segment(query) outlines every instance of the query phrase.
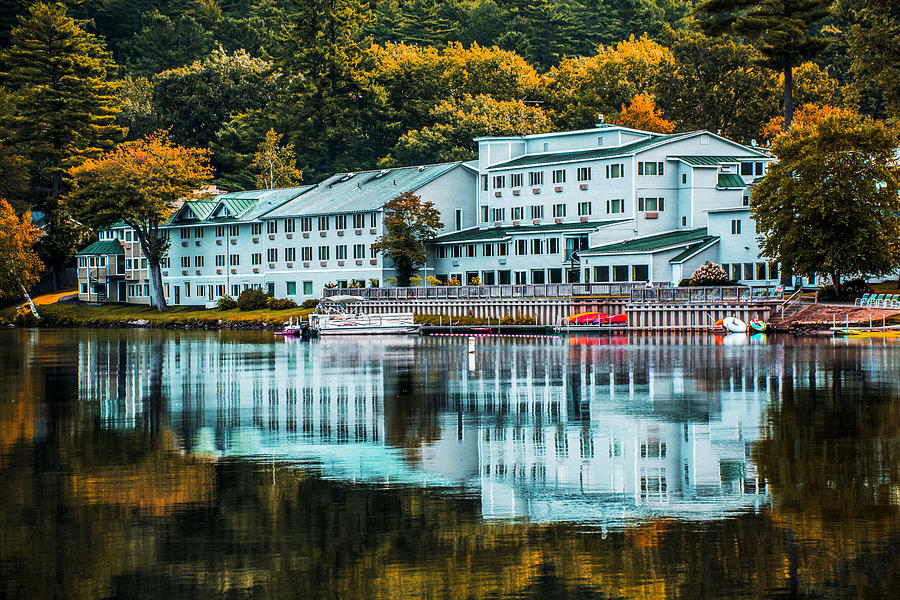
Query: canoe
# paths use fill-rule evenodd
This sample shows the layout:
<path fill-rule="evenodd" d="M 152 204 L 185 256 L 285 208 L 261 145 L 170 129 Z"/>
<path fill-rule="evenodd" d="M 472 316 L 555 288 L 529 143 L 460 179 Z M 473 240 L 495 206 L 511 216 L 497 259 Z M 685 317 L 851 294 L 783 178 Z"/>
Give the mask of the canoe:
<path fill-rule="evenodd" d="M 619 314 L 610 316 L 608 322 L 611 324 L 627 324 L 628 320 L 626 314 Z"/>
<path fill-rule="evenodd" d="M 726 330 L 733 333 L 745 333 L 747 330 L 747 324 L 740 319 L 733 317 L 726 317 L 723 321 L 723 325 Z"/>
<path fill-rule="evenodd" d="M 749 323 L 750 328 L 758 332 L 763 332 L 767 331 L 768 327 L 767 323 L 759 319 L 752 319 Z"/>
<path fill-rule="evenodd" d="M 610 317 L 608 314 L 596 312 L 586 312 L 570 316 L 566 320 L 571 324 L 595 324 L 603 322 Z"/>
<path fill-rule="evenodd" d="M 724 319 L 719 319 L 721 320 L 717 320 L 712 327 L 716 330 L 720 330 L 720 329 L 724 330 L 724 323 L 723 325 Z"/>

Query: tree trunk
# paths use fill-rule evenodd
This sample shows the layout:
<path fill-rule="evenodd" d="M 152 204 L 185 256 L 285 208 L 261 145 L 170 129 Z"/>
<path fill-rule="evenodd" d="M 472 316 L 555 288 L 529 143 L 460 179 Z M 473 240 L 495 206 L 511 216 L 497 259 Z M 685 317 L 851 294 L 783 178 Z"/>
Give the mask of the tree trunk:
<path fill-rule="evenodd" d="M 841 294 L 841 277 L 837 272 L 832 272 L 831 275 L 832 284 L 835 294 L 839 298 Z"/>
<path fill-rule="evenodd" d="M 783 131 L 787 132 L 791 126 L 793 117 L 793 67 L 791 63 L 785 67 L 784 74 L 784 124 Z"/>
<path fill-rule="evenodd" d="M 164 312 L 168 307 L 165 298 L 162 283 L 161 267 L 158 262 L 148 259 L 149 271 L 150 269 L 151 288 L 156 305 L 159 312 Z"/>
<path fill-rule="evenodd" d="M 36 319 L 40 320 L 41 318 L 32 299 L 27 290 L 20 280 L 19 284 L 26 298 L 30 308 L 32 312 Z"/>

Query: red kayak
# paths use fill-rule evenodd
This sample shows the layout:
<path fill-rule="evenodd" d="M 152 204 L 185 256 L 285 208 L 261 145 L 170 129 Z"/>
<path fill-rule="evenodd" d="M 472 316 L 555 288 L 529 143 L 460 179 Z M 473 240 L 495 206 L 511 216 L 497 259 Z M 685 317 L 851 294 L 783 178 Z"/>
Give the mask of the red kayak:
<path fill-rule="evenodd" d="M 608 314 L 596 312 L 584 312 L 586 313 L 581 313 L 571 316 L 567 319 L 570 324 L 575 324 L 584 325 L 605 323 L 609 318 Z"/>

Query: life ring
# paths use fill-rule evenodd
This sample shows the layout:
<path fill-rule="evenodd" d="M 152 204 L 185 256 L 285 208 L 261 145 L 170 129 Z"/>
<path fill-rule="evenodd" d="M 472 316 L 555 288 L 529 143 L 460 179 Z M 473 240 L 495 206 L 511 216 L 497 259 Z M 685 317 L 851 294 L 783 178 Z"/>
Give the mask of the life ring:
<path fill-rule="evenodd" d="M 736 333 L 745 333 L 747 330 L 747 324 L 739 318 L 731 317 L 726 317 L 723 321 L 723 325 L 725 329 L 731 332 Z"/>
<path fill-rule="evenodd" d="M 752 319 L 749 323 L 750 328 L 751 328 L 755 331 L 759 332 L 763 332 L 767 331 L 768 327 L 767 323 L 759 319 Z"/>

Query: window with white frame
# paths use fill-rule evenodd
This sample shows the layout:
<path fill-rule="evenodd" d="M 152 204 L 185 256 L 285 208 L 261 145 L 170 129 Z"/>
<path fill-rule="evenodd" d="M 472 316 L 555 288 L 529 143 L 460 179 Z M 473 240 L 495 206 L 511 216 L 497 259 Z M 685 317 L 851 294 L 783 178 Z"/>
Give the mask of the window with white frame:
<path fill-rule="evenodd" d="M 515 188 L 522 187 L 523 177 L 521 173 L 510 174 L 511 182 L 511 187 Z"/>
<path fill-rule="evenodd" d="M 296 248 L 292 247 L 284 248 L 284 257 L 286 262 L 292 262 L 296 260 Z"/>
<path fill-rule="evenodd" d="M 619 178 L 624 177 L 625 170 L 624 169 L 624 163 L 617 163 L 617 164 L 606 165 L 606 178 Z"/>
<path fill-rule="evenodd" d="M 493 177 L 493 189 L 501 189 L 505 187 L 505 176 L 499 175 Z"/>
<path fill-rule="evenodd" d="M 267 233 L 270 234 L 276 234 L 278 231 L 278 227 L 277 220 L 271 220 L 267 221 Z"/>
<path fill-rule="evenodd" d="M 225 255 L 216 255 L 215 260 L 215 265 L 218 267 L 225 266 Z"/>
<path fill-rule="evenodd" d="M 638 162 L 638 175 L 655 176 L 660 175 L 664 175 L 664 162 Z"/>
<path fill-rule="evenodd" d="M 296 224 L 295 219 L 285 219 L 284 224 L 284 233 L 295 233 Z"/>
<path fill-rule="evenodd" d="M 544 244 L 544 240 L 539 238 L 531 239 L 531 254 L 538 255 L 543 254 Z"/>
<path fill-rule="evenodd" d="M 519 239 L 515 241 L 515 254 L 519 256 L 523 256 L 527 254 L 527 240 L 523 239 Z"/>
<path fill-rule="evenodd" d="M 508 256 L 508 242 L 502 242 L 497 244 L 497 256 Z"/>
<path fill-rule="evenodd" d="M 223 237 L 225 236 L 226 228 L 225 226 L 220 225 L 215 227 L 215 231 L 214 232 L 216 237 Z"/>
<path fill-rule="evenodd" d="M 591 178 L 591 167 L 581 167 L 577 169 L 577 180 L 580 182 L 585 181 L 589 181 Z"/>
<path fill-rule="evenodd" d="M 329 260 L 330 256 L 330 246 L 320 246 L 318 249 L 318 257 L 320 261 L 325 261 Z"/>
<path fill-rule="evenodd" d="M 513 207 L 511 210 L 512 217 L 510 217 L 514 220 L 520 220 L 524 218 L 524 207 Z"/>
<path fill-rule="evenodd" d="M 565 183 L 566 179 L 566 171 L 563 169 L 552 170 L 552 182 L 555 184 Z"/>
<path fill-rule="evenodd" d="M 189 256 L 185 256 L 181 257 L 181 267 L 184 268 L 189 268 L 191 263 L 191 260 Z"/>
<path fill-rule="evenodd" d="M 535 172 L 529 172 L 529 186 L 538 186 L 543 184 L 543 171 L 537 171 Z"/>
<path fill-rule="evenodd" d="M 313 251 L 312 247 L 307 246 L 301 248 L 301 259 L 304 261 L 311 261 L 313 256 Z"/>
<path fill-rule="evenodd" d="M 336 260 L 345 260 L 347 257 L 347 245 L 336 245 Z"/>
<path fill-rule="evenodd" d="M 543 205 L 532 205 L 531 208 L 531 219 L 543 219 Z"/>
<path fill-rule="evenodd" d="M 487 191 L 488 189 L 488 175 L 481 175 L 481 187 L 482 191 Z"/>
<path fill-rule="evenodd" d="M 557 218 L 566 217 L 566 205 L 563 203 L 553 204 L 553 217 Z"/>
<path fill-rule="evenodd" d="M 365 227 L 365 214 L 361 213 L 353 214 L 352 221 L 353 219 L 353 229 L 360 229 Z"/>
<path fill-rule="evenodd" d="M 237 254 L 231 254 L 233 255 L 229 255 L 229 262 L 230 266 L 239 266 L 240 262 L 240 256 Z"/>
<path fill-rule="evenodd" d="M 503 221 L 505 218 L 505 208 L 493 208 L 492 213 L 493 221 Z"/>
<path fill-rule="evenodd" d="M 345 230 L 347 223 L 347 219 L 346 215 L 335 215 L 335 230 Z"/>
<path fill-rule="evenodd" d="M 476 244 L 467 244 L 465 247 L 465 254 L 467 258 L 475 258 L 477 250 L 476 249 Z"/>
<path fill-rule="evenodd" d="M 196 268 L 200 268 L 204 267 L 204 256 L 200 255 L 194 257 L 194 267 Z"/>
<path fill-rule="evenodd" d="M 733 235 L 737 235 L 741 234 L 741 219 L 735 219 L 731 221 L 731 232 Z"/>
<path fill-rule="evenodd" d="M 329 218 L 326 216 L 319 216 L 318 219 L 318 231 L 327 231 L 329 228 Z"/>
<path fill-rule="evenodd" d="M 558 254 L 560 250 L 559 238 L 554 237 L 548 239 L 548 254 Z"/>
<path fill-rule="evenodd" d="M 302 217 L 301 220 L 301 232 L 308 232 L 312 231 L 313 219 L 310 217 Z"/>
<path fill-rule="evenodd" d="M 485 222 L 489 221 L 489 207 L 487 206 L 481 206 L 480 208 L 480 212 L 481 222 Z"/>
<path fill-rule="evenodd" d="M 252 253 L 251 256 L 251 265 L 255 266 L 263 264 L 262 263 L 262 254 L 260 253 Z"/>
<path fill-rule="evenodd" d="M 589 216 L 591 213 L 591 202 L 578 202 L 578 216 Z"/>
<path fill-rule="evenodd" d="M 268 248 L 267 251 L 267 261 L 271 263 L 278 261 L 278 249 L 274 248 Z"/>
<path fill-rule="evenodd" d="M 664 211 L 664 198 L 655 198 L 650 197 L 646 198 L 638 198 L 638 212 L 660 212 Z"/>
<path fill-rule="evenodd" d="M 365 244 L 354 244 L 353 249 L 353 253 L 354 259 L 361 259 L 365 258 Z"/>
<path fill-rule="evenodd" d="M 489 243 L 485 243 L 482 247 L 482 255 L 485 257 L 490 257 L 494 256 L 494 245 Z"/>
<path fill-rule="evenodd" d="M 239 237 L 239 225 L 229 225 L 229 237 Z M 261 230 L 261 223 L 254 223 L 252 230 L 258 233 L 254 233 L 254 235 L 258 235 Z"/>
<path fill-rule="evenodd" d="M 611 199 L 607 201 L 607 214 L 618 214 L 624 212 L 624 199 Z"/>

